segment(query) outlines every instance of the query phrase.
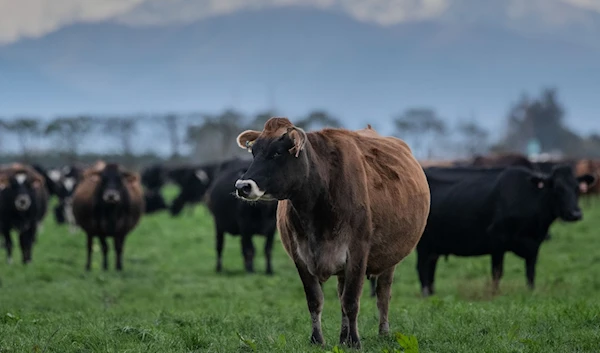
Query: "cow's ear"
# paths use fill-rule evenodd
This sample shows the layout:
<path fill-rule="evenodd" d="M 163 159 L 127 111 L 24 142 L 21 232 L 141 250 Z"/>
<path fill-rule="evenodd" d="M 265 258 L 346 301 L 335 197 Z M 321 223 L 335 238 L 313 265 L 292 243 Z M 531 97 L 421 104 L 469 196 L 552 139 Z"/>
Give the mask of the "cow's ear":
<path fill-rule="evenodd" d="M 243 149 L 247 149 L 250 153 L 251 151 L 251 147 L 260 134 L 260 132 L 259 131 L 251 130 L 247 130 L 241 133 L 240 133 L 236 139 L 238 146 Z"/>
<path fill-rule="evenodd" d="M 294 142 L 294 146 L 288 151 L 298 157 L 300 152 L 304 149 L 307 140 L 307 136 L 304 130 L 298 127 L 294 126 L 287 129 L 287 133 L 290 139 Z"/>
<path fill-rule="evenodd" d="M 584 194 L 585 192 L 586 194 L 588 190 L 595 185 L 597 181 L 596 177 L 590 174 L 584 174 L 586 175 L 579 176 L 577 179 L 579 187 L 580 192 Z"/>
<path fill-rule="evenodd" d="M 209 176 L 208 175 L 205 170 L 201 169 L 199 169 L 195 171 L 195 175 L 197 179 L 201 181 L 203 184 L 208 185 L 210 180 Z"/>
<path fill-rule="evenodd" d="M 548 186 L 549 182 L 549 179 L 543 176 L 535 175 L 533 176 L 531 176 L 530 179 L 531 183 L 537 187 L 539 189 L 543 189 L 543 188 Z"/>
<path fill-rule="evenodd" d="M 95 182 L 99 182 L 101 178 L 100 175 L 100 171 L 91 169 L 87 169 L 83 174 L 83 179 L 91 180 L 91 181 Z"/>
<path fill-rule="evenodd" d="M 137 173 L 127 172 L 123 172 L 123 177 L 124 177 L 126 182 L 132 184 L 138 183 L 139 177 Z"/>

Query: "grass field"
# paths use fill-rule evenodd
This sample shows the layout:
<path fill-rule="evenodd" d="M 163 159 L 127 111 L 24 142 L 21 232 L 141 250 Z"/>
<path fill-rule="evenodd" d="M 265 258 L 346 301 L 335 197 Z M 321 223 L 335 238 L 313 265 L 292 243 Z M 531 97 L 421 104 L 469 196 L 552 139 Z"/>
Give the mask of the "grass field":
<path fill-rule="evenodd" d="M 310 320 L 300 279 L 278 240 L 274 248 L 274 277 L 264 275 L 263 238 L 256 238 L 258 272 L 252 275 L 244 274 L 239 239 L 227 236 L 223 274 L 215 274 L 215 247 L 212 220 L 206 209 L 202 205 L 191 214 L 173 220 L 167 213 L 147 216 L 125 242 L 124 273 L 114 271 L 114 254 L 111 247 L 109 272 L 100 270 L 101 256 L 96 246 L 92 272 L 84 272 L 85 236 L 81 233 L 73 235 L 48 216 L 33 252 L 33 263 L 27 267 L 21 266 L 19 249 L 13 266 L 6 265 L 4 249 L 0 256 L 0 352 L 342 352 L 336 348 L 341 316 L 334 277 L 326 283 L 323 325 L 327 346 L 323 349 L 309 345 Z M 507 254 L 500 296 L 489 295 L 490 275 L 490 257 L 466 259 L 453 257 L 439 262 L 436 286 L 437 296 L 421 300 L 414 253 L 397 267 L 390 310 L 390 331 L 417 338 L 418 347 L 408 348 L 407 352 L 600 352 L 600 207 L 585 210 L 585 220 L 575 224 L 556 224 L 552 230 L 553 239 L 543 244 L 538 265 L 537 288 L 533 293 L 526 290 L 523 261 L 511 254 Z M 378 338 L 378 318 L 375 300 L 369 297 L 366 283 L 359 316 L 359 330 L 365 352 L 403 352 L 394 336 Z"/>

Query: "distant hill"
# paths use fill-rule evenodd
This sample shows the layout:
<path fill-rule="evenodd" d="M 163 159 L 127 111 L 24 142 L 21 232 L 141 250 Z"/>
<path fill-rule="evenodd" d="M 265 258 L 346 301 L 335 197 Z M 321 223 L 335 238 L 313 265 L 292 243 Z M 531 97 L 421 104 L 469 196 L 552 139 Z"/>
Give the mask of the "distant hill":
<path fill-rule="evenodd" d="M 243 111 L 254 112 L 267 107 L 271 91 L 280 113 L 295 117 L 313 108 L 328 109 L 355 128 L 367 121 L 386 120 L 407 107 L 423 105 L 437 107 L 440 114 L 452 119 L 474 112 L 487 126 L 498 127 L 510 103 L 526 90 L 535 95 L 543 85 L 556 86 L 568 109 L 570 123 L 581 129 L 600 128 L 597 119 L 597 95 L 600 90 L 600 48 L 583 41 L 565 40 L 569 36 L 526 33 L 518 30 L 519 24 L 508 25 L 503 21 L 462 21 L 450 12 L 443 18 L 384 27 L 358 21 L 344 14 L 308 8 L 282 7 L 251 11 L 245 11 L 183 24 L 137 27 L 111 22 L 71 25 L 38 39 L 25 40 L 0 48 L 0 89 L 9 95 L 0 98 L 0 114 L 31 113 L 50 114 L 73 111 L 112 111 L 219 110 L 234 104 Z M 388 127 L 384 121 L 376 126 Z"/>

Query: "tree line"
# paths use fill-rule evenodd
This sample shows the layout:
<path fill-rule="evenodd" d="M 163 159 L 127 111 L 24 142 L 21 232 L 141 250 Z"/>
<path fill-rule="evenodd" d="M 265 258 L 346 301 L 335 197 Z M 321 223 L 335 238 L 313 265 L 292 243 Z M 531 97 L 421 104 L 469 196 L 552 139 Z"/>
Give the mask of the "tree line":
<path fill-rule="evenodd" d="M 158 115 L 98 116 L 82 115 L 57 117 L 49 121 L 33 117 L 0 118 L 0 157 L 1 161 L 18 159 L 27 162 L 47 162 L 55 159 L 60 164 L 99 158 L 112 158 L 128 165 L 137 165 L 159 160 L 209 162 L 244 155 L 245 151 L 238 148 L 232 142 L 242 129 L 261 129 L 268 118 L 279 114 L 267 111 L 249 117 L 237 111 L 229 109 L 217 114 L 193 113 L 189 114 L 171 113 Z M 543 152 L 559 152 L 567 156 L 580 157 L 600 157 L 600 135 L 581 136 L 569 129 L 565 121 L 565 110 L 555 89 L 547 88 L 537 97 L 522 96 L 517 102 L 511 105 L 505 118 L 506 132 L 498 141 L 490 141 L 490 132 L 474 117 L 466 117 L 451 125 L 431 107 L 413 107 L 393 117 L 393 135 L 404 139 L 411 147 L 418 158 L 468 157 L 492 152 L 513 152 L 526 153 L 530 142 L 535 141 Z M 323 110 L 316 110 L 299 119 L 293 119 L 296 124 L 308 131 L 325 127 L 343 127 L 342 120 Z M 140 135 L 150 141 L 150 148 L 146 151 L 135 150 L 141 140 Z M 166 157 L 151 148 L 168 144 Z M 90 147 L 104 146 L 113 146 L 113 151 L 91 151 Z M 12 141 L 13 152 L 8 154 L 6 141 Z"/>

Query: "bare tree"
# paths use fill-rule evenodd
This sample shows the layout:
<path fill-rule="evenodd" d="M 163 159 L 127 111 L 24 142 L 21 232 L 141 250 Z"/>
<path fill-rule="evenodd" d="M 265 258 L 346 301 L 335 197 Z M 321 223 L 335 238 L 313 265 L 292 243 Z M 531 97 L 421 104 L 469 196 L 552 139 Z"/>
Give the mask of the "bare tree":
<path fill-rule="evenodd" d="M 35 118 L 25 117 L 21 117 L 5 123 L 5 129 L 11 133 L 15 134 L 23 157 L 27 162 L 29 159 L 31 150 L 33 146 L 33 142 L 41 133 L 40 121 Z"/>
<path fill-rule="evenodd" d="M 488 142 L 489 132 L 478 124 L 475 120 L 471 121 L 463 121 L 459 123 L 457 128 L 458 132 L 461 137 L 465 152 L 470 156 L 485 154 L 488 148 Z"/>
<path fill-rule="evenodd" d="M 48 136 L 54 136 L 56 139 L 58 144 L 65 150 L 67 157 L 71 163 L 76 161 L 80 151 L 79 149 L 81 144 L 92 130 L 93 126 L 93 118 L 86 116 L 80 116 L 76 117 L 60 117 L 53 120 L 46 126 L 45 133 Z"/>
<path fill-rule="evenodd" d="M 341 127 L 341 122 L 336 118 L 332 116 L 327 112 L 322 110 L 317 110 L 308 114 L 308 116 L 298 121 L 295 125 L 304 129 L 305 130 L 315 129 L 329 127 Z"/>
<path fill-rule="evenodd" d="M 131 116 L 127 117 L 112 117 L 103 120 L 104 129 L 103 127 L 104 132 L 113 136 L 118 140 L 121 146 L 121 152 L 129 164 L 132 162 L 133 156 L 133 143 L 132 145 L 133 136 L 137 130 L 137 124 L 139 120 L 139 116 Z"/>
<path fill-rule="evenodd" d="M 238 112 L 231 110 L 227 110 L 218 116 L 209 115 L 203 116 L 203 122 L 200 124 L 187 126 L 186 141 L 192 146 L 194 158 L 205 162 L 221 160 L 235 156 L 240 154 L 242 150 L 235 145 L 235 138 L 245 127 L 243 116 Z"/>
<path fill-rule="evenodd" d="M 434 142 L 439 140 L 439 138 L 446 134 L 447 129 L 443 120 L 437 116 L 436 112 L 432 109 L 426 108 L 413 108 L 407 110 L 399 116 L 395 118 L 394 123 L 396 130 L 395 135 L 403 139 L 410 144 L 416 154 L 420 154 L 425 155 L 429 158 L 432 154 L 432 149 Z M 428 151 L 423 154 L 423 144 Z"/>
<path fill-rule="evenodd" d="M 175 159 L 180 156 L 180 151 L 181 139 L 180 135 L 181 121 L 181 116 L 173 113 L 162 116 L 161 119 L 161 124 L 166 128 L 171 148 L 171 158 Z"/>

